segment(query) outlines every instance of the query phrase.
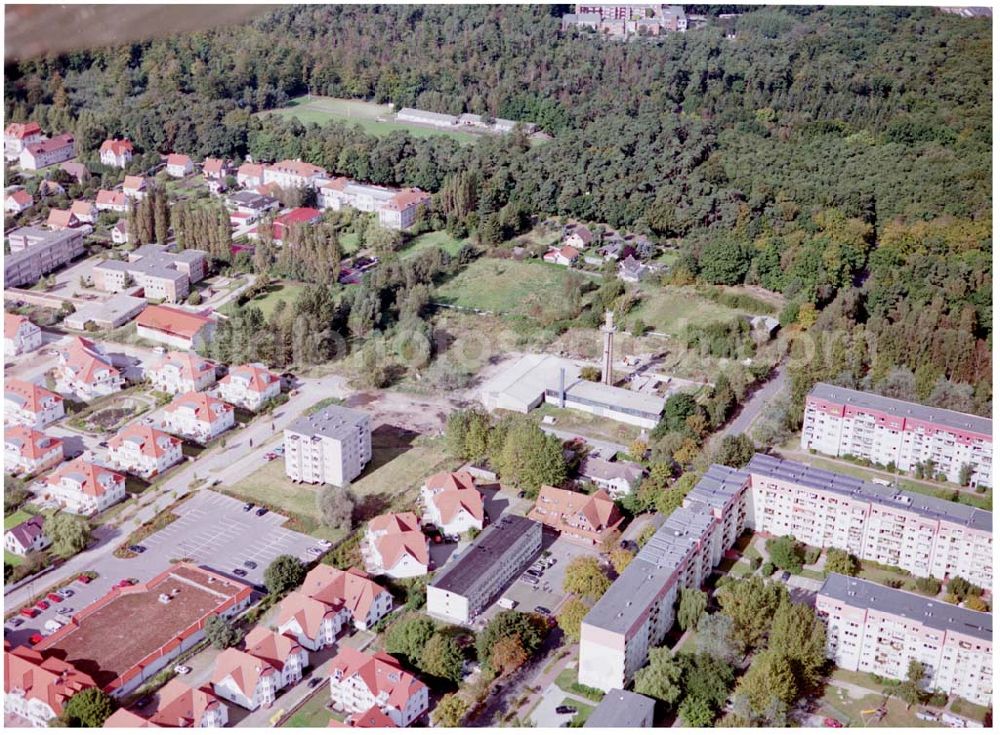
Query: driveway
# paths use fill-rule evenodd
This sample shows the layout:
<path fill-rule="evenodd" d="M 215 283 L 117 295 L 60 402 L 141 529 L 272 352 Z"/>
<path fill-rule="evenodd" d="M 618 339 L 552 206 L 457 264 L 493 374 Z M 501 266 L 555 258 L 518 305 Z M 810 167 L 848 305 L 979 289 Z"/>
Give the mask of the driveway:
<path fill-rule="evenodd" d="M 541 728 L 558 728 L 566 726 L 574 717 L 575 713 L 559 714 L 554 711 L 569 695 L 553 683 L 547 687 L 539 704 L 531 714 L 530 719 L 534 727 Z"/>
<path fill-rule="evenodd" d="M 783 361 L 777 368 L 773 376 L 769 381 L 758 387 L 751 397 L 744 402 L 740 411 L 721 432 L 721 436 L 730 436 L 749 432 L 766 405 L 772 399 L 787 388 L 787 364 Z"/>

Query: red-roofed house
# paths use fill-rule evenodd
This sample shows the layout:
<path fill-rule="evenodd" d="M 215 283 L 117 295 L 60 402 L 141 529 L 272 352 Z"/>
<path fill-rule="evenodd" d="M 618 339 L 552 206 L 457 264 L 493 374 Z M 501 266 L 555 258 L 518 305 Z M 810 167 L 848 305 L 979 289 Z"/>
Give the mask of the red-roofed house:
<path fill-rule="evenodd" d="M 164 410 L 163 426 L 167 431 L 205 443 L 209 442 L 235 425 L 234 410 L 232 406 L 203 392 L 189 392 L 175 398 Z"/>
<path fill-rule="evenodd" d="M 59 364 L 56 369 L 56 377 L 57 389 L 65 393 L 74 393 L 86 400 L 108 395 L 121 390 L 124 384 L 124 380 L 120 372 L 113 364 L 103 347 L 86 338 L 76 336 L 71 339 L 68 347 L 59 351 Z"/>
<path fill-rule="evenodd" d="M 265 627 L 259 626 L 248 632 L 244 642 L 246 652 L 265 662 L 281 674 L 281 687 L 291 686 L 301 680 L 303 671 L 309 664 L 308 652 L 298 643 L 294 637 L 273 631 Z"/>
<path fill-rule="evenodd" d="M 78 227 L 81 223 L 71 210 L 51 208 L 45 225 L 50 229 L 55 230 L 63 230 Z"/>
<path fill-rule="evenodd" d="M 352 728 L 393 728 L 397 727 L 395 722 L 377 706 L 374 706 L 364 712 L 348 715 L 342 723 L 332 717 L 327 727 Z"/>
<path fill-rule="evenodd" d="M 152 305 L 143 310 L 137 318 L 137 332 L 140 337 L 184 350 L 196 349 L 211 338 L 215 323 L 211 318 L 178 308 L 162 305 Z"/>
<path fill-rule="evenodd" d="M 420 529 L 419 521 L 413 512 L 381 514 L 370 520 L 362 548 L 366 569 L 373 574 L 384 574 L 393 578 L 403 578 L 426 575 L 429 567 L 429 541 Z"/>
<path fill-rule="evenodd" d="M 5 321 L 4 350 L 5 356 L 11 357 L 35 350 L 42 346 L 42 330 L 25 316 L 5 312 L 4 317 Z"/>
<path fill-rule="evenodd" d="M 237 169 L 237 181 L 240 186 L 246 188 L 254 187 L 264 183 L 263 174 L 264 167 L 260 164 L 248 163 L 244 163 Z"/>
<path fill-rule="evenodd" d="M 305 225 L 317 223 L 322 220 L 322 212 L 313 208 L 307 207 L 300 207 L 291 210 L 276 217 L 273 222 L 272 227 L 273 240 L 280 245 L 288 235 L 292 227 L 296 225 Z"/>
<path fill-rule="evenodd" d="M 279 376 L 267 370 L 265 366 L 259 363 L 252 363 L 232 368 L 226 376 L 220 380 L 217 391 L 220 397 L 230 403 L 256 412 L 266 403 L 279 395 L 281 385 Z"/>
<path fill-rule="evenodd" d="M 45 492 L 63 505 L 68 512 L 81 515 L 91 515 L 102 511 L 125 498 L 125 476 L 101 466 L 81 459 L 77 459 L 62 465 L 45 478 L 46 485 Z"/>
<path fill-rule="evenodd" d="M 215 695 L 235 703 L 248 710 L 254 710 L 262 706 L 269 707 L 274 701 L 281 686 L 281 674 L 267 663 L 244 651 L 231 648 L 224 651 L 217 656 L 211 684 Z"/>
<path fill-rule="evenodd" d="M 446 535 L 457 535 L 473 529 L 482 530 L 485 516 L 482 496 L 477 487 L 474 479 L 468 471 L 459 472 L 442 472 L 428 478 L 422 488 L 422 499 L 426 509 L 425 521 L 439 527 Z"/>
<path fill-rule="evenodd" d="M 553 247 L 542 256 L 544 261 L 565 266 L 570 266 L 574 264 L 580 256 L 580 252 L 576 249 L 567 245 L 557 248 Z"/>
<path fill-rule="evenodd" d="M 63 397 L 38 385 L 14 378 L 7 378 L 4 385 L 4 424 L 18 424 L 39 429 L 64 417 L 65 413 Z"/>
<path fill-rule="evenodd" d="M 49 546 L 51 542 L 44 533 L 44 516 L 36 515 L 6 530 L 4 537 L 4 547 L 6 551 L 18 556 L 24 556 L 34 551 L 41 550 Z"/>
<path fill-rule="evenodd" d="M 215 376 L 216 364 L 192 352 L 171 351 L 164 356 L 160 362 L 148 371 L 147 376 L 155 389 L 173 395 L 189 392 L 202 391 L 214 385 L 216 380 Z"/>
<path fill-rule="evenodd" d="M 429 705 L 429 688 L 401 667 L 398 660 L 385 653 L 368 654 L 344 645 L 330 664 L 331 677 L 330 681 L 332 703 L 335 708 L 347 712 L 362 713 L 376 707 L 393 721 L 397 727 L 407 727 L 426 711 Z"/>
<path fill-rule="evenodd" d="M 333 645 L 343 626 L 352 621 L 357 629 L 368 629 L 391 610 L 393 601 L 391 594 L 356 568 L 344 571 L 325 565 L 319 565 L 308 574 L 300 590 L 292 593 L 283 601 L 278 620 L 278 631 L 295 637 L 302 646 L 314 651 Z"/>
<path fill-rule="evenodd" d="M 103 142 L 100 149 L 100 157 L 101 163 L 105 165 L 124 169 L 132 159 L 133 155 L 133 144 L 127 139 L 110 139 Z"/>
<path fill-rule="evenodd" d="M 33 475 L 56 466 L 63 460 L 64 454 L 63 441 L 57 437 L 51 437 L 36 429 L 22 425 L 14 425 L 5 429 L 5 448 L 4 469 L 6 473 Z"/>
<path fill-rule="evenodd" d="M 320 167 L 300 160 L 285 160 L 263 167 L 263 184 L 276 184 L 283 188 L 313 188 L 317 181 L 327 177 L 326 171 Z"/>
<path fill-rule="evenodd" d="M 4 135 L 4 155 L 7 160 L 16 160 L 27 145 L 43 141 L 43 134 L 39 125 L 33 121 L 25 123 L 11 123 L 6 127 Z"/>
<path fill-rule="evenodd" d="M 134 176 L 129 175 L 125 177 L 122 187 L 123 194 L 128 198 L 136 199 L 137 201 L 141 201 L 145 195 L 146 189 L 146 179 L 142 176 L 138 175 Z"/>
<path fill-rule="evenodd" d="M 46 727 L 50 721 L 60 716 L 66 703 L 76 694 L 85 689 L 96 687 L 94 680 L 71 665 L 54 656 L 47 657 L 22 645 L 9 651 L 5 644 L 4 659 L 4 712 L 16 715 L 29 721 L 34 727 Z"/>
<path fill-rule="evenodd" d="M 618 530 L 624 519 L 614 502 L 604 489 L 590 495 L 548 486 L 542 486 L 534 507 L 527 516 L 561 533 L 565 539 L 586 545 L 601 546 Z"/>
<path fill-rule="evenodd" d="M 105 190 L 101 189 L 98 193 L 96 199 L 96 208 L 101 211 L 113 211 L 121 213 L 127 212 L 128 206 L 128 198 L 125 192 Z"/>
<path fill-rule="evenodd" d="M 192 160 L 188 155 L 172 153 L 166 157 L 166 171 L 168 175 L 177 178 L 182 178 L 191 174 L 194 170 L 194 165 Z"/>
<path fill-rule="evenodd" d="M 417 211 L 420 206 L 427 206 L 430 202 L 431 196 L 417 188 L 403 189 L 377 210 L 380 224 L 386 227 L 400 230 L 408 228 L 415 222 Z"/>
<path fill-rule="evenodd" d="M 584 250 L 592 244 L 595 240 L 595 236 L 586 226 L 578 225 L 571 230 L 563 239 L 564 245 L 571 247 L 578 251 Z"/>
<path fill-rule="evenodd" d="M 172 466 L 183 460 L 182 441 L 176 437 L 142 423 L 132 423 L 121 430 L 108 441 L 108 460 L 112 467 L 147 479 L 162 473 Z"/>
<path fill-rule="evenodd" d="M 26 170 L 37 170 L 58 163 L 64 162 L 72 158 L 75 154 L 75 138 L 70 134 L 63 134 L 50 139 L 46 139 L 26 145 L 21 152 L 19 158 L 19 165 Z"/>
<path fill-rule="evenodd" d="M 228 706 L 218 698 L 208 686 L 194 688 L 178 679 L 173 679 L 156 693 L 157 703 L 155 712 L 146 719 L 123 708 L 118 710 L 104 723 L 103 727 L 109 728 L 130 727 L 187 727 L 210 728 L 224 727 L 228 722 Z"/>
<path fill-rule="evenodd" d="M 32 195 L 22 188 L 7 194 L 5 200 L 5 211 L 16 215 L 31 208 L 35 202 Z"/>
<path fill-rule="evenodd" d="M 75 215 L 79 222 L 84 223 L 94 223 L 97 217 L 99 209 L 93 202 L 82 200 L 76 200 L 71 203 L 70 211 Z"/>
<path fill-rule="evenodd" d="M 231 168 L 226 160 L 215 158 L 206 158 L 202 165 L 203 174 L 206 179 L 221 180 L 231 173 Z"/>

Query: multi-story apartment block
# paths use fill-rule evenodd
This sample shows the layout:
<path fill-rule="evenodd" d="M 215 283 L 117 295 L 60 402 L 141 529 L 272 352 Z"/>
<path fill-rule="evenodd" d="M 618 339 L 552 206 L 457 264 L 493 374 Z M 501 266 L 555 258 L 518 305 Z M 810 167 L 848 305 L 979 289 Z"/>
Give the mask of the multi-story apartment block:
<path fill-rule="evenodd" d="M 51 437 L 36 429 L 23 425 L 14 425 L 5 429 L 4 472 L 12 474 L 34 475 L 49 469 L 61 463 L 64 457 L 63 440 L 57 437 Z"/>
<path fill-rule="evenodd" d="M 14 378 L 7 378 L 4 387 L 4 425 L 17 424 L 39 429 L 64 417 L 65 411 L 63 397 L 38 385 Z"/>
<path fill-rule="evenodd" d="M 177 397 L 165 407 L 163 417 L 163 428 L 172 433 L 203 443 L 207 443 L 234 426 L 235 422 L 234 410 L 232 406 L 204 392 L 188 392 Z"/>
<path fill-rule="evenodd" d="M 124 379 L 103 347 L 88 339 L 79 336 L 71 338 L 68 347 L 59 351 L 59 363 L 56 369 L 56 382 L 60 391 L 66 393 L 74 393 L 86 400 L 108 395 L 121 390 L 124 384 Z"/>
<path fill-rule="evenodd" d="M 424 521 L 439 527 L 446 535 L 457 535 L 473 529 L 482 530 L 485 519 L 483 499 L 474 479 L 468 471 L 438 473 L 428 478 L 422 487 L 421 495 L 425 510 Z"/>
<path fill-rule="evenodd" d="M 217 391 L 220 397 L 230 403 L 252 411 L 258 411 L 265 404 L 278 396 L 281 389 L 281 381 L 279 376 L 269 371 L 262 363 L 251 363 L 231 368 L 228 374 L 219 381 Z"/>
<path fill-rule="evenodd" d="M 317 202 L 320 207 L 337 211 L 347 208 L 351 208 L 365 212 L 376 212 L 381 225 L 387 228 L 401 230 L 410 227 L 415 221 L 418 208 L 429 204 L 431 198 L 429 194 L 415 188 L 400 190 L 371 185 L 365 185 L 343 177 L 318 182 Z"/>
<path fill-rule="evenodd" d="M 182 440 L 144 424 L 131 424 L 119 431 L 108 443 L 108 460 L 110 465 L 116 469 L 148 479 L 162 473 L 183 460 Z"/>
<path fill-rule="evenodd" d="M 4 256 L 4 285 L 9 288 L 35 283 L 40 277 L 55 270 L 84 253 L 83 239 L 84 235 L 83 231 L 70 229 L 58 231 L 54 231 L 37 227 L 25 227 L 10 232 L 8 237 L 11 253 Z"/>
<path fill-rule="evenodd" d="M 43 140 L 26 145 L 19 155 L 19 163 L 22 168 L 28 170 L 36 170 L 67 161 L 75 156 L 75 137 L 70 134 L 63 134 L 53 138 Z"/>
<path fill-rule="evenodd" d="M 97 686 L 93 678 L 55 656 L 49 656 L 22 645 L 11 649 L 5 646 L 4 655 L 4 712 L 23 718 L 36 727 L 47 727 L 49 722 L 60 716 L 69 700 L 79 692 Z"/>
<path fill-rule="evenodd" d="M 280 688 L 292 686 L 302 679 L 303 670 L 309 665 L 308 651 L 298 644 L 294 637 L 275 632 L 266 627 L 258 626 L 248 633 L 244 642 L 246 652 L 264 662 L 280 673 Z"/>
<path fill-rule="evenodd" d="M 992 616 L 862 580 L 832 573 L 826 579 L 816 598 L 816 612 L 826 621 L 828 654 L 839 667 L 854 671 L 861 671 L 896 680 L 906 680 L 910 660 L 920 661 L 927 675 L 922 685 L 929 691 L 940 690 L 983 706 L 990 706 L 992 695 Z"/>
<path fill-rule="evenodd" d="M 203 391 L 214 385 L 216 381 L 216 364 L 192 352 L 171 351 L 156 365 L 148 372 L 147 376 L 154 389 L 174 395 L 183 393 Z"/>
<path fill-rule="evenodd" d="M 176 678 L 168 682 L 157 694 L 156 709 L 150 716 L 144 717 L 123 708 L 117 710 L 104 723 L 104 728 L 165 727 L 220 728 L 228 724 L 228 708 L 223 701 L 218 698 L 208 686 L 193 687 Z"/>
<path fill-rule="evenodd" d="M 344 627 L 350 620 L 350 612 L 343 605 L 332 604 L 311 597 L 299 591 L 293 591 L 286 596 L 282 602 L 277 623 L 279 633 L 293 638 L 304 648 L 311 651 L 316 651 L 333 646 Z"/>
<path fill-rule="evenodd" d="M 332 484 L 339 487 L 359 476 L 372 455 L 370 417 L 366 412 L 335 406 L 331 406 L 311 415 L 301 417 L 292 423 L 284 432 L 285 468 L 287 476 L 297 482 Z"/>
<path fill-rule="evenodd" d="M 349 713 L 360 713 L 376 707 L 391 718 L 396 727 L 407 727 L 428 709 L 429 703 L 429 688 L 402 668 L 397 659 L 385 653 L 368 654 L 344 645 L 330 664 L 331 675 L 330 680 L 332 704 L 335 708 Z"/>
<path fill-rule="evenodd" d="M 528 517 L 545 525 L 560 533 L 564 538 L 584 545 L 599 546 L 607 542 L 618 530 L 624 519 L 614 502 L 603 489 L 591 495 L 549 486 L 541 486 L 534 508 L 529 513 Z"/>
<path fill-rule="evenodd" d="M 9 161 L 17 160 L 26 146 L 35 143 L 42 141 L 44 137 L 40 125 L 34 121 L 24 123 L 12 123 L 7 126 L 4 133 L 4 151 L 5 159 Z"/>
<path fill-rule="evenodd" d="M 790 534 L 803 543 L 823 548 L 834 547 L 846 550 L 859 557 L 902 568 L 918 577 L 930 576 L 943 579 L 959 576 L 987 589 L 992 589 L 992 514 L 986 511 L 926 495 L 912 493 L 813 468 L 806 465 L 757 454 L 746 467 L 751 476 L 753 499 L 752 527 L 758 531 L 778 535 Z"/>
<path fill-rule="evenodd" d="M 8 358 L 38 349 L 42 343 L 42 333 L 40 328 L 24 316 L 5 312 L 4 317 L 4 353 Z"/>
<path fill-rule="evenodd" d="M 688 18 L 682 6 L 654 3 L 632 4 L 628 5 L 583 3 L 575 6 L 576 13 L 563 15 L 561 20 L 563 30 L 574 27 L 589 28 L 611 36 L 621 38 L 634 35 L 656 36 L 666 32 L 685 32 L 688 28 Z"/>
<path fill-rule="evenodd" d="M 373 574 L 383 574 L 392 578 L 404 578 L 427 575 L 430 562 L 428 538 L 422 533 L 417 516 L 411 512 L 389 513 L 374 517 L 369 521 L 362 547 L 362 553 L 367 571 Z"/>
<path fill-rule="evenodd" d="M 943 473 L 950 482 L 960 482 L 964 466 L 970 473 L 969 483 L 992 487 L 992 422 L 987 418 L 940 409 L 822 383 L 818 383 L 807 396 L 801 438 L 801 448 L 835 456 L 852 456 L 883 465 L 893 465 L 901 471 L 913 471 L 917 464 L 932 461 L 934 473 Z"/>
<path fill-rule="evenodd" d="M 168 245 L 148 244 L 129 253 L 128 261 L 105 260 L 93 267 L 92 274 L 95 288 L 115 293 L 127 290 L 133 285 L 141 287 L 146 298 L 160 300 L 170 303 L 182 302 L 190 292 L 190 286 L 204 278 L 207 270 L 207 252 L 191 249 L 173 252 Z"/>
<path fill-rule="evenodd" d="M 540 552 L 542 541 L 542 525 L 521 516 L 506 514 L 476 538 L 472 545 L 447 565 L 427 588 L 427 613 L 468 625 L 496 599 L 506 587 Z"/>
<path fill-rule="evenodd" d="M 317 182 L 329 176 L 325 170 L 318 166 L 299 160 L 285 160 L 263 166 L 261 184 L 275 184 L 284 189 L 305 188 L 314 188 Z"/>
<path fill-rule="evenodd" d="M 54 472 L 46 477 L 45 494 L 62 504 L 68 512 L 80 515 L 91 515 L 102 511 L 126 498 L 125 476 L 101 466 L 81 459 L 77 459 L 62 465 Z"/>
<path fill-rule="evenodd" d="M 127 139 L 110 139 L 104 141 L 100 148 L 100 160 L 103 165 L 125 169 L 133 156 L 133 144 Z"/>

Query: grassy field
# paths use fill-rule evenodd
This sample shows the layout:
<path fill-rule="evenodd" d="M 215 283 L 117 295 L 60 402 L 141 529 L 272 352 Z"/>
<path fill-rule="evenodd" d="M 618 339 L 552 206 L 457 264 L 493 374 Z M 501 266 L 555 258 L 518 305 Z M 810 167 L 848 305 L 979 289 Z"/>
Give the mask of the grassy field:
<path fill-rule="evenodd" d="M 280 726 L 285 727 L 302 727 L 325 728 L 333 715 L 326 707 L 330 701 L 328 687 L 319 687 L 315 693 L 287 720 Z"/>
<path fill-rule="evenodd" d="M 629 445 L 639 436 L 641 428 L 619 422 L 612 419 L 569 409 L 564 409 L 544 402 L 532 415 L 537 417 L 539 421 L 546 415 L 555 417 L 557 422 L 550 427 L 557 430 L 578 433 L 589 438 L 622 444 L 628 449 Z"/>
<path fill-rule="evenodd" d="M 434 247 L 439 247 L 454 257 L 466 241 L 457 239 L 453 237 L 445 231 L 441 230 L 423 234 L 413 239 L 401 253 L 403 258 L 411 257 L 424 250 Z"/>
<path fill-rule="evenodd" d="M 567 270 L 562 267 L 537 261 L 519 261 L 488 258 L 481 258 L 439 288 L 435 296 L 436 300 L 460 307 L 504 314 L 525 314 L 533 301 L 550 299 L 552 293 L 559 293 Z"/>
<path fill-rule="evenodd" d="M 906 705 L 900 700 L 892 698 L 886 699 L 880 694 L 874 693 L 855 700 L 843 689 L 831 683 L 826 688 L 818 714 L 822 716 L 835 718 L 847 726 L 864 727 L 862 712 L 876 709 L 885 701 L 887 713 L 879 722 L 870 721 L 870 726 L 887 727 L 934 727 L 937 723 L 924 722 L 916 718 L 917 707 L 907 710 Z"/>
<path fill-rule="evenodd" d="M 630 321 L 639 318 L 654 331 L 676 337 L 683 337 L 688 326 L 703 327 L 711 323 L 731 321 L 740 312 L 702 297 L 691 287 L 653 287 L 644 284 L 641 288 L 642 294 L 642 301 L 638 308 L 629 315 Z"/>
<path fill-rule="evenodd" d="M 265 318 L 269 318 L 279 300 L 283 300 L 290 306 L 305 289 L 307 285 L 297 282 L 283 281 L 271 285 L 266 293 L 247 302 L 260 308 Z M 235 300 L 227 304 L 220 310 L 224 313 L 229 314 L 236 310 Z"/>
<path fill-rule="evenodd" d="M 479 135 L 469 132 L 441 130 L 416 124 L 395 121 L 395 115 L 388 106 L 356 100 L 317 96 L 293 98 L 287 107 L 275 110 L 270 110 L 259 114 L 276 114 L 282 117 L 296 118 L 303 123 L 315 123 L 322 125 L 330 121 L 336 121 L 351 125 L 360 125 L 365 132 L 372 135 L 387 135 L 395 131 L 405 131 L 416 137 L 427 137 L 445 135 L 463 143 L 472 143 L 479 139 Z"/>
<path fill-rule="evenodd" d="M 19 510 L 4 518 L 4 529 L 5 531 L 27 520 L 33 516 L 23 510 Z M 18 566 L 23 560 L 23 558 L 4 549 L 4 563 L 13 566 Z"/>

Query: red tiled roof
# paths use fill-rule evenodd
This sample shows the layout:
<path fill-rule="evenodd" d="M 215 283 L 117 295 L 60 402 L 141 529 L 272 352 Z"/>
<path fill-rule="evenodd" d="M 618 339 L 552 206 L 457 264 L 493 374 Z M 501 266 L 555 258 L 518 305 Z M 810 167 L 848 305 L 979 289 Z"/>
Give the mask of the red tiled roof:
<path fill-rule="evenodd" d="M 96 374 L 101 371 L 106 371 L 112 375 L 119 375 L 119 370 L 113 366 L 111 360 L 97 349 L 95 343 L 90 340 L 77 336 L 72 338 L 69 347 L 60 352 L 61 366 L 73 374 L 74 378 L 86 384 L 92 384 L 96 379 Z"/>
<path fill-rule="evenodd" d="M 141 312 L 137 319 L 137 326 L 156 330 L 190 339 L 195 338 L 202 329 L 213 321 L 213 319 L 180 309 L 161 305 L 154 305 L 148 307 Z"/>
<path fill-rule="evenodd" d="M 170 365 L 178 369 L 182 378 L 195 381 L 207 373 L 214 374 L 216 367 L 214 363 L 192 352 L 171 351 L 165 355 L 153 369 L 155 373 Z"/>
<path fill-rule="evenodd" d="M 569 531 L 583 535 L 594 540 L 602 539 L 619 526 L 624 519 L 614 502 L 604 490 L 600 490 L 591 495 L 549 486 L 541 486 L 534 508 L 529 514 L 530 518 L 562 531 Z"/>
<path fill-rule="evenodd" d="M 399 533 L 388 533 L 375 539 L 375 543 L 382 559 L 383 568 L 390 569 L 394 567 L 404 555 L 409 555 L 420 564 L 426 566 L 429 562 L 429 543 L 427 538 L 421 531 L 410 531 Z"/>
<path fill-rule="evenodd" d="M 181 440 L 171 435 L 142 423 L 126 426 L 108 441 L 108 448 L 113 450 L 119 448 L 127 442 L 139 445 L 140 452 L 146 456 L 156 458 L 164 456 L 171 448 L 181 444 Z"/>
<path fill-rule="evenodd" d="M 349 727 L 358 728 L 395 728 L 396 724 L 389 716 L 381 711 L 378 706 L 373 705 L 371 708 L 362 713 L 349 715 L 343 724 Z"/>
<path fill-rule="evenodd" d="M 27 146 L 27 150 L 33 154 L 44 152 L 56 151 L 74 144 L 75 140 L 73 136 L 69 134 L 61 134 L 61 135 L 45 140 L 34 143 Z"/>
<path fill-rule="evenodd" d="M 71 665 L 54 656 L 46 658 L 40 653 L 24 646 L 20 646 L 4 653 L 4 690 L 7 694 L 15 690 L 23 693 L 24 699 L 35 699 L 46 703 L 57 716 L 62 714 L 65 703 L 81 690 L 96 687 L 94 680 Z"/>
<path fill-rule="evenodd" d="M 430 200 L 430 195 L 418 189 L 414 188 L 401 191 L 385 204 L 385 208 L 398 211 L 403 211 L 413 205 L 418 205 L 426 202 Z"/>
<path fill-rule="evenodd" d="M 388 513 L 377 516 L 373 518 L 369 521 L 369 529 L 374 532 L 386 531 L 389 532 L 402 532 L 420 530 L 419 522 L 416 516 L 413 512 L 405 512 L 401 513 Z"/>
<path fill-rule="evenodd" d="M 43 410 L 42 400 L 48 398 L 60 403 L 64 400 L 62 396 L 43 387 L 26 381 L 14 378 L 10 378 L 5 381 L 4 388 L 5 394 L 14 394 L 23 401 L 25 410 L 35 413 Z"/>
<path fill-rule="evenodd" d="M 197 727 L 207 711 L 225 706 L 209 687 L 205 686 L 194 688 L 177 679 L 173 679 L 159 691 L 157 711 L 148 719 L 153 726 L 168 727 Z"/>
<path fill-rule="evenodd" d="M 93 210 L 94 204 L 91 202 L 83 200 L 76 200 L 71 204 L 70 211 L 79 218 L 82 216 L 89 217 L 93 215 Z"/>
<path fill-rule="evenodd" d="M 332 190 L 343 191 L 350 182 L 350 179 L 343 177 L 337 177 L 335 178 L 319 182 L 319 188 Z"/>
<path fill-rule="evenodd" d="M 263 165 L 251 163 L 242 163 L 237 170 L 237 175 L 247 177 L 258 178 L 263 175 Z"/>
<path fill-rule="evenodd" d="M 28 122 L 24 123 L 12 123 L 5 128 L 5 136 L 9 136 L 22 139 L 31 135 L 41 134 L 41 127 L 35 122 Z"/>
<path fill-rule="evenodd" d="M 143 176 L 127 175 L 124 180 L 123 185 L 123 190 L 140 191 L 145 188 L 146 181 Z"/>
<path fill-rule="evenodd" d="M 318 166 L 299 160 L 284 159 L 264 168 L 285 173 L 290 173 L 307 178 L 318 175 L 326 175 L 325 170 Z"/>
<path fill-rule="evenodd" d="M 103 496 L 111 486 L 115 486 L 125 481 L 125 476 L 101 466 L 78 458 L 62 465 L 46 477 L 46 484 L 53 486 L 60 485 L 63 478 L 70 478 L 80 483 L 84 494 L 96 497 Z"/>
<path fill-rule="evenodd" d="M 62 229 L 69 228 L 79 224 L 79 221 L 75 214 L 69 209 L 51 209 L 46 223 L 48 227 Z"/>
<path fill-rule="evenodd" d="M 214 672 L 211 680 L 211 684 L 219 684 L 231 675 L 237 686 L 248 698 L 252 698 L 258 683 L 262 676 L 270 676 L 277 672 L 272 667 L 249 653 L 232 648 L 228 648 L 216 656 Z"/>
<path fill-rule="evenodd" d="M 100 190 L 97 195 L 96 200 L 98 205 L 119 206 L 124 206 L 126 203 L 126 197 L 124 191 L 121 192 L 105 190 Z"/>
<path fill-rule="evenodd" d="M 250 363 L 252 364 L 241 365 L 230 369 L 230 372 L 219 382 L 227 385 L 231 383 L 234 377 L 241 378 L 247 382 L 249 390 L 260 393 L 267 389 L 268 386 L 280 380 L 279 376 L 271 372 L 263 365 L 259 363 Z"/>
<path fill-rule="evenodd" d="M 170 153 L 166 159 L 166 164 L 169 166 L 186 166 L 192 163 L 191 158 L 185 154 Z"/>
<path fill-rule="evenodd" d="M 102 153 L 106 151 L 112 151 L 116 156 L 120 156 L 123 152 L 129 152 L 133 151 L 133 144 L 127 139 L 110 139 L 104 141 L 101 146 L 100 151 Z"/>
<path fill-rule="evenodd" d="M 245 650 L 252 655 L 261 660 L 266 662 L 276 670 L 282 670 L 291 655 L 301 652 L 302 648 L 293 637 L 272 631 L 265 627 L 257 626 L 248 633 L 245 639 Z"/>
<path fill-rule="evenodd" d="M 193 410 L 197 419 L 201 421 L 214 422 L 219 415 L 232 412 L 234 408 L 227 403 L 204 392 L 188 392 L 175 398 L 164 410 L 169 413 L 177 412 L 181 407 L 189 408 Z"/>
<path fill-rule="evenodd" d="M 17 334 L 21 326 L 25 323 L 32 323 L 26 316 L 4 312 L 4 328 L 5 338 L 14 338 Z"/>
<path fill-rule="evenodd" d="M 361 571 L 353 568 L 343 571 L 321 563 L 308 573 L 301 589 L 302 594 L 332 607 L 347 607 L 355 620 L 366 620 L 375 600 L 379 595 L 387 592 L 385 588 L 377 584 Z"/>
<path fill-rule="evenodd" d="M 203 172 L 207 174 L 217 175 L 222 174 L 226 167 L 226 163 L 224 160 L 216 158 L 206 158 L 202 165 Z"/>
<path fill-rule="evenodd" d="M 341 681 L 357 677 L 373 695 L 387 694 L 387 704 L 398 709 L 403 709 L 411 697 L 426 686 L 411 674 L 402 669 L 397 659 L 385 653 L 368 654 L 345 645 L 340 650 L 329 666 L 331 672 L 339 671 Z"/>
<path fill-rule="evenodd" d="M 20 189 L 8 195 L 8 199 L 11 199 L 22 207 L 33 204 L 33 198 L 26 190 Z"/>
<path fill-rule="evenodd" d="M 55 448 L 62 446 L 62 439 L 55 437 L 50 437 L 42 432 L 26 426 L 16 425 L 5 429 L 5 443 L 17 447 L 19 456 L 29 459 L 38 459 L 51 452 Z"/>

